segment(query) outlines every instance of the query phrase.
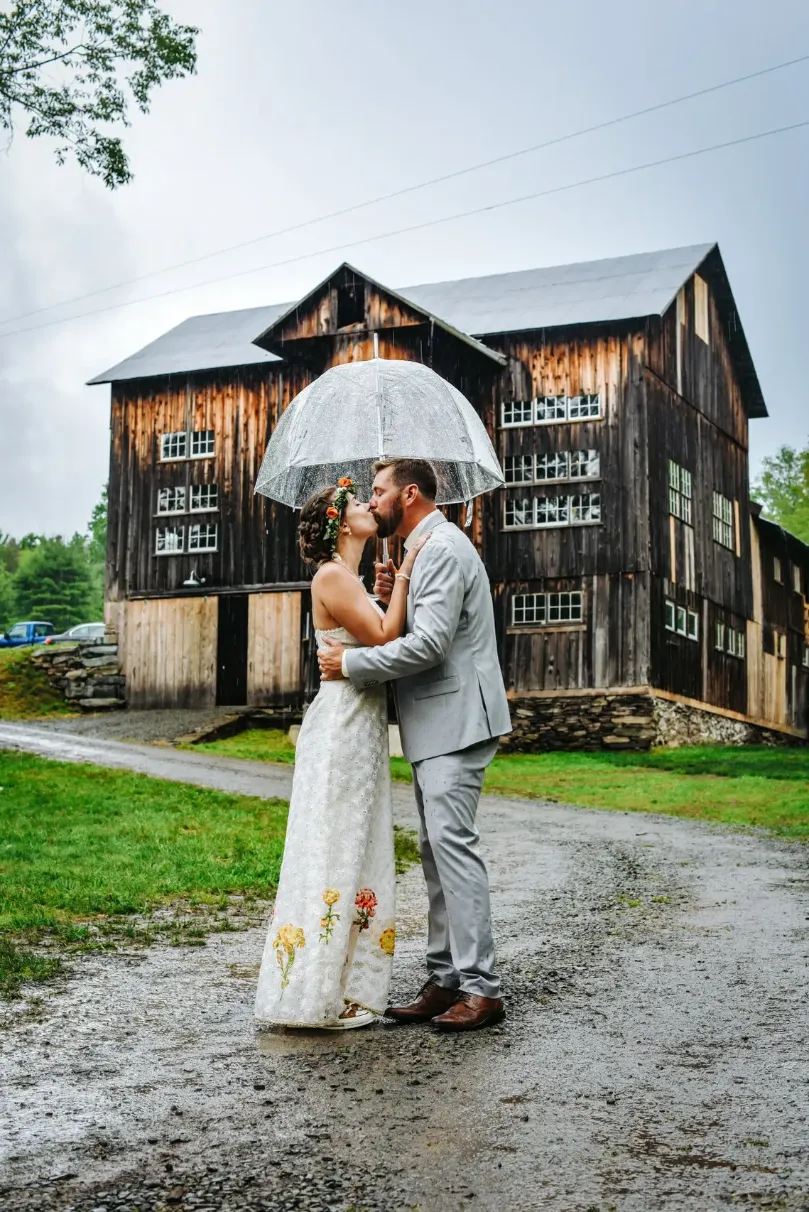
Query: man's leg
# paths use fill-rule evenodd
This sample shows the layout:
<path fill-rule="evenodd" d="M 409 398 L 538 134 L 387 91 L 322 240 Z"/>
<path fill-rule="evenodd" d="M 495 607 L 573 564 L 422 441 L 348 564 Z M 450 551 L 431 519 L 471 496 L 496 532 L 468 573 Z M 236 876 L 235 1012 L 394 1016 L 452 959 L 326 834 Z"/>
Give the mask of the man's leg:
<path fill-rule="evenodd" d="M 500 981 L 495 969 L 488 876 L 481 854 L 475 819 L 485 772 L 497 749 L 497 738 L 458 752 L 414 763 L 414 780 L 418 786 L 417 798 L 430 861 L 442 895 L 435 900 L 444 916 L 438 918 L 442 928 L 445 917 L 453 969 L 459 976 L 461 991 L 494 1000 L 500 995 Z M 442 944 L 445 936 L 436 934 L 436 947 Z"/>
<path fill-rule="evenodd" d="M 424 808 L 417 767 L 413 765 L 413 783 L 420 820 L 420 854 L 427 890 L 429 907 L 428 920 L 427 967 L 430 979 L 442 987 L 455 990 L 459 988 L 459 975 L 453 964 L 452 959 L 447 909 L 425 821 Z"/>

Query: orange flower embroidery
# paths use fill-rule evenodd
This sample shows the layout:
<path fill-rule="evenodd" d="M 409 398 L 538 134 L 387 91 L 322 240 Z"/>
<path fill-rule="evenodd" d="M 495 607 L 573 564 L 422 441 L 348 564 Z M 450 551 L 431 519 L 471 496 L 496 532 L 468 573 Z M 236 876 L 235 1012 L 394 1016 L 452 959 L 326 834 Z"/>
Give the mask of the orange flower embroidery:
<path fill-rule="evenodd" d="M 334 912 L 334 905 L 340 900 L 340 894 L 338 890 L 334 889 L 326 889 L 323 894 L 322 898 L 327 907 L 327 913 L 322 917 L 320 922 L 323 933 L 320 934 L 320 940 L 328 943 L 336 923 L 340 918 L 340 914 Z"/>
<path fill-rule="evenodd" d="M 281 989 L 282 995 L 289 983 L 291 970 L 294 963 L 296 951 L 304 947 L 306 942 L 303 930 L 290 923 L 277 927 L 276 935 L 272 945 L 276 953 L 276 960 L 281 972 Z"/>
<path fill-rule="evenodd" d="M 379 944 L 384 953 L 390 956 L 394 955 L 395 945 L 395 928 L 387 928 L 380 934 Z"/>
<path fill-rule="evenodd" d="M 357 917 L 354 924 L 359 926 L 360 932 L 369 928 L 371 919 L 375 916 L 378 900 L 372 889 L 365 888 L 360 890 L 356 893 L 355 904 L 357 911 Z"/>

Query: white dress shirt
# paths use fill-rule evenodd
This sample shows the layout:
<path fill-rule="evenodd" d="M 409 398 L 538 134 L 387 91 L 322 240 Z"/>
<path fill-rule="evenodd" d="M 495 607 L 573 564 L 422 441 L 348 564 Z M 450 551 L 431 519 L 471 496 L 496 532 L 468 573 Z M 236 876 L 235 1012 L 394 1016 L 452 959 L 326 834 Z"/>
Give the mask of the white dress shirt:
<path fill-rule="evenodd" d="M 404 541 L 404 548 L 405 552 L 434 524 L 436 518 L 443 519 L 443 515 L 440 510 L 436 509 L 425 517 L 417 524 Z M 341 663 L 341 670 L 343 678 L 348 678 L 347 663 L 347 649 L 343 653 Z"/>

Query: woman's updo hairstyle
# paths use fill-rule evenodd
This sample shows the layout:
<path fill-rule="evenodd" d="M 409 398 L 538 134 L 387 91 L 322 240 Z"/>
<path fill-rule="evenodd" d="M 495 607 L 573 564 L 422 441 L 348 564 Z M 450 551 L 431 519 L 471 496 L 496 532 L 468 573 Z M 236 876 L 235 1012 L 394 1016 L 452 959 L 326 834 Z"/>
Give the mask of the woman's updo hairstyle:
<path fill-rule="evenodd" d="M 327 510 L 331 507 L 338 488 L 337 484 L 323 489 L 309 498 L 302 508 L 298 528 L 299 545 L 302 556 L 307 562 L 318 565 L 330 560 L 333 555 L 332 543 L 327 531 Z"/>

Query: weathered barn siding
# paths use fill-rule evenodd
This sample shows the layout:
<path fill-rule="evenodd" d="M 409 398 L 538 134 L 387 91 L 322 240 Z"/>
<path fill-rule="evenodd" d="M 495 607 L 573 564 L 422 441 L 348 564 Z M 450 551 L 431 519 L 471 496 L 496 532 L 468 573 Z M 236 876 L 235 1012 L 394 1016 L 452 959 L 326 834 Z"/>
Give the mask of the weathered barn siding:
<path fill-rule="evenodd" d="M 271 705 L 285 699 L 298 697 L 301 685 L 301 592 L 278 592 L 248 595 L 248 637 L 247 704 L 253 706 Z"/>

